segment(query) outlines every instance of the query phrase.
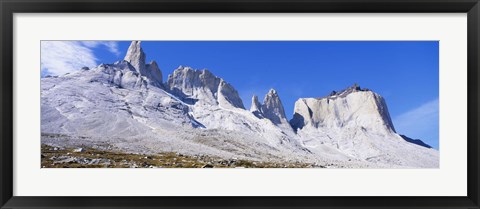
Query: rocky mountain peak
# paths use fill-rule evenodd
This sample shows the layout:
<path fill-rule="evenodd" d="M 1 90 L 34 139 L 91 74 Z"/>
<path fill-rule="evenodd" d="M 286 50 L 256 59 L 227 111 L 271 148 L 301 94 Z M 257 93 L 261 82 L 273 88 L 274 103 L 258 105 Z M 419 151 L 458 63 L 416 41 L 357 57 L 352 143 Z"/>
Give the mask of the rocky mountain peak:
<path fill-rule="evenodd" d="M 124 59 L 125 60 L 129 62 L 136 70 L 138 73 L 143 74 L 145 73 L 146 56 L 141 47 L 141 41 L 132 41 L 127 51 L 127 53 Z"/>
<path fill-rule="evenodd" d="M 270 89 L 269 91 L 264 98 L 262 106 L 258 101 L 258 99 L 255 95 L 252 99 L 252 101 L 251 112 L 255 114 L 257 117 L 262 118 L 266 118 L 272 121 L 276 125 L 280 124 L 285 123 L 287 122 L 283 105 L 278 94 L 275 89 Z"/>
<path fill-rule="evenodd" d="M 49 134 L 41 138 L 48 143 L 57 143 L 63 140 L 68 146 L 72 144 L 93 146 L 112 145 L 122 151 L 148 153 L 170 152 L 175 151 L 190 156 L 213 156 L 227 160 L 235 158 L 276 163 L 280 160 L 324 167 L 382 168 L 386 165 L 396 167 L 438 167 L 438 153 L 420 140 L 396 134 L 390 118 L 385 100 L 380 95 L 356 85 L 350 87 L 322 98 L 300 98 L 295 104 L 294 116 L 289 125 L 285 115 L 285 111 L 278 92 L 274 89 L 269 89 L 261 105 L 257 96 L 253 96 L 250 112 L 244 109 L 243 103 L 233 85 L 207 70 L 199 70 L 181 66 L 168 76 L 166 83 L 162 84 L 162 74 L 156 61 L 145 63 L 145 55 L 138 41 L 133 41 L 124 60 L 90 69 L 85 68 L 68 75 L 41 78 L 41 119 L 42 133 Z M 76 140 L 87 136 L 87 140 Z M 59 138 L 51 138 L 59 133 Z M 157 83 L 161 86 L 150 85 Z"/>
<path fill-rule="evenodd" d="M 217 98 L 218 103 L 223 107 L 233 107 L 237 108 L 246 109 L 245 108 L 242 101 L 238 95 L 238 93 L 233 87 L 233 86 L 221 79 L 218 87 Z"/>
<path fill-rule="evenodd" d="M 268 118 L 274 122 L 275 124 L 280 123 L 281 123 L 283 119 L 286 119 L 284 108 L 282 103 L 278 95 L 275 90 L 272 90 L 265 96 L 262 107 L 262 111 L 266 118 Z"/>
<path fill-rule="evenodd" d="M 338 91 L 333 91 L 327 96 L 322 98 L 327 98 L 333 99 L 339 97 L 344 97 L 350 94 L 351 93 L 365 91 L 370 91 L 370 90 L 366 88 L 363 89 L 356 83 L 351 86 L 343 90 L 336 92 Z"/>
<path fill-rule="evenodd" d="M 158 65 L 155 61 L 151 61 L 150 63 L 146 64 L 146 55 L 143 50 L 141 46 L 141 41 L 132 41 L 129 47 L 126 55 L 124 59 L 125 61 L 129 62 L 136 72 L 140 74 L 140 76 L 145 76 L 148 83 L 156 86 L 161 87 L 163 80 L 161 71 Z"/>
<path fill-rule="evenodd" d="M 253 95 L 252 98 L 251 102 L 251 106 L 250 111 L 252 112 L 256 111 L 260 111 L 261 109 L 261 105 L 259 101 L 257 96 L 255 95 Z"/>
<path fill-rule="evenodd" d="M 294 129 L 300 129 L 307 125 L 315 128 L 323 127 L 334 128 L 345 128 L 343 127 L 370 129 L 384 133 L 395 132 L 388 110 L 386 103 L 383 97 L 367 89 L 361 89 L 358 85 L 354 85 L 337 93 L 333 93 L 326 97 L 320 98 L 300 98 L 295 104 L 294 111 L 294 115 L 290 123 Z"/>
<path fill-rule="evenodd" d="M 219 104 L 225 107 L 232 107 L 245 109 L 243 103 L 234 87 L 222 79 L 216 76 L 208 70 L 196 70 L 189 67 L 179 66 L 172 74 L 168 76 L 167 86 L 171 92 L 183 98 L 193 102 L 198 102 L 213 105 Z"/>
<path fill-rule="evenodd" d="M 275 89 L 271 88 L 267 94 L 267 95 L 274 96 L 278 96 L 277 91 Z"/>
<path fill-rule="evenodd" d="M 203 99 L 210 100 L 216 100 L 215 95 L 217 93 L 220 82 L 220 78 L 215 76 L 208 71 L 204 70 L 196 70 L 190 67 L 180 66 L 172 73 L 168 76 L 167 85 L 170 90 L 175 93 L 185 98 Z"/>
<path fill-rule="evenodd" d="M 262 108 L 257 96 L 255 95 L 253 95 L 252 98 L 250 110 L 256 117 L 260 118 L 264 118 L 261 108 Z"/>
<path fill-rule="evenodd" d="M 157 83 L 161 85 L 163 81 L 162 73 L 156 62 L 157 61 L 151 61 L 150 63 L 146 65 L 146 72 L 147 76 Z"/>

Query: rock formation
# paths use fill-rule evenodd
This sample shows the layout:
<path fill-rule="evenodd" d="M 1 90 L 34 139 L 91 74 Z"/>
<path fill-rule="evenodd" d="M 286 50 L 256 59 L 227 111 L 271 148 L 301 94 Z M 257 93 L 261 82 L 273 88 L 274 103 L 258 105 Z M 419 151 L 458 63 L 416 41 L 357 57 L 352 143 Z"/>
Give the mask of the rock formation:
<path fill-rule="evenodd" d="M 290 123 L 294 129 L 300 129 L 306 126 L 330 128 L 338 128 L 356 126 L 362 126 L 365 128 L 375 127 L 376 130 L 386 132 L 395 132 L 388 110 L 385 100 L 380 95 L 368 90 L 362 90 L 357 84 L 344 90 L 326 97 L 320 98 L 300 98 L 295 104 L 294 111 L 294 115 Z"/>
<path fill-rule="evenodd" d="M 221 104 L 238 108 L 244 109 L 244 105 L 237 92 L 233 87 L 222 79 L 217 77 L 207 70 L 197 70 L 187 67 L 180 66 L 172 74 L 168 76 L 167 85 L 169 90 L 173 93 L 179 96 L 187 102 L 191 104 L 198 102 L 211 105 L 216 105 Z"/>
<path fill-rule="evenodd" d="M 147 78 L 146 80 L 148 84 L 154 85 L 158 87 L 161 87 L 163 80 L 161 71 L 155 61 L 151 61 L 150 63 L 146 64 L 146 55 L 141 47 L 141 41 L 132 41 L 132 42 L 128 49 L 124 60 L 130 63 L 138 74 Z"/>
<path fill-rule="evenodd" d="M 294 115 L 290 123 L 299 136 L 304 145 L 314 152 L 322 152 L 316 147 L 327 145 L 335 148 L 348 155 L 368 161 L 373 162 L 394 163 L 406 165 L 415 165 L 420 162 L 416 161 L 423 152 L 421 147 L 406 140 L 396 133 L 391 120 L 385 100 L 379 95 L 367 89 L 361 89 L 357 84 L 342 91 L 333 93 L 328 96 L 320 98 L 300 98 L 295 104 L 294 111 Z"/>
<path fill-rule="evenodd" d="M 255 95 L 252 96 L 252 101 L 250 111 L 251 112 L 257 117 L 260 118 L 264 118 L 262 111 L 260 102 L 258 101 L 258 97 Z"/>
<path fill-rule="evenodd" d="M 146 71 L 147 77 L 149 77 L 159 84 L 162 84 L 163 82 L 163 80 L 162 73 L 156 62 L 157 61 L 151 61 L 150 63 L 146 65 Z"/>
<path fill-rule="evenodd" d="M 125 151 L 142 153 L 175 152 L 190 155 L 208 155 L 221 157 L 226 159 L 235 158 L 259 161 L 278 161 L 305 162 L 322 166 L 355 168 L 362 167 L 439 167 L 438 152 L 419 140 L 396 134 L 385 100 L 378 94 L 355 85 L 339 92 L 333 91 L 329 96 L 318 98 L 301 98 L 296 101 L 292 120 L 287 121 L 284 108 L 277 91 L 272 89 L 266 94 L 262 104 L 253 95 L 251 109 L 246 111 L 238 93 L 232 85 L 207 70 L 198 70 L 181 66 L 173 71 L 166 82 L 162 84 L 162 74 L 155 60 L 146 65 L 145 56 L 139 41 L 133 41 L 130 46 L 124 60 L 109 64 L 103 64 L 91 69 L 86 68 L 67 75 L 41 78 L 41 129 L 43 133 L 71 136 L 76 140 L 71 143 L 94 146 L 108 144 Z"/>
<path fill-rule="evenodd" d="M 254 95 L 252 98 L 252 103 L 250 111 L 258 118 L 265 118 L 269 120 L 276 125 L 284 124 L 288 124 L 288 121 L 285 115 L 284 107 L 276 90 L 270 89 L 268 93 L 264 96 L 263 104 L 260 105 L 258 98 Z"/>
<path fill-rule="evenodd" d="M 146 56 L 141 47 L 141 41 L 132 41 L 127 51 L 127 53 L 124 59 L 124 60 L 129 62 L 135 69 L 139 74 L 145 75 L 146 73 L 146 64 L 145 62 Z"/>
<path fill-rule="evenodd" d="M 245 109 L 245 108 L 242 101 L 238 95 L 238 92 L 228 83 L 221 79 L 220 83 L 219 83 L 217 95 L 217 100 L 220 106 L 225 107 L 231 107 Z"/>

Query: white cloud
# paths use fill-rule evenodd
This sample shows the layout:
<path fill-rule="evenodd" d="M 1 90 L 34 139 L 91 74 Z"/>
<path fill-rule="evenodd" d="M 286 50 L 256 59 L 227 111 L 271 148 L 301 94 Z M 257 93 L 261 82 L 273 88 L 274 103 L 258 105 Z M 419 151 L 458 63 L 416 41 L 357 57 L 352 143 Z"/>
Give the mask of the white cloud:
<path fill-rule="evenodd" d="M 437 99 L 430 101 L 400 115 L 394 118 L 393 122 L 395 128 L 398 133 L 406 135 L 412 138 L 418 138 L 428 143 L 429 142 L 434 144 L 438 142 L 438 133 L 439 111 L 439 102 L 438 97 Z"/>
<path fill-rule="evenodd" d="M 109 41 L 41 41 L 41 65 L 42 75 L 48 74 L 53 75 L 61 75 L 72 72 L 86 66 L 87 67 L 93 67 L 97 66 L 97 58 L 92 49 L 102 46 L 106 47 L 110 52 L 118 56 L 120 54 L 117 42 Z"/>
<path fill-rule="evenodd" d="M 117 56 L 121 55 L 118 47 L 118 42 L 112 41 L 81 41 L 82 44 L 89 48 L 96 48 L 100 46 L 105 46 L 109 51 Z"/>
<path fill-rule="evenodd" d="M 94 55 L 93 51 L 79 42 L 73 41 L 41 41 L 41 71 L 48 71 L 48 74 L 58 75 L 62 75 L 79 69 L 85 66 L 89 67 L 93 67 L 97 65 L 97 59 Z"/>

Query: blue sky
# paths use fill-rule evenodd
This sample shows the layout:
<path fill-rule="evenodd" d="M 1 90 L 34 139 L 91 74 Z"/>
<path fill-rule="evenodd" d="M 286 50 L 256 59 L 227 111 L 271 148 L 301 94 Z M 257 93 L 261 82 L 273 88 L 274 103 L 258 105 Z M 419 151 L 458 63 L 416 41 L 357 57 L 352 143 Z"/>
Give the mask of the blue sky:
<path fill-rule="evenodd" d="M 362 87 L 371 89 L 384 97 L 386 101 L 397 132 L 416 139 L 420 139 L 438 149 L 438 140 L 439 54 L 437 41 L 266 41 L 151 41 L 142 42 L 142 46 L 147 56 L 147 61 L 156 60 L 162 71 L 165 80 L 172 71 L 180 65 L 209 70 L 233 85 L 239 93 L 246 107 L 249 108 L 252 95 L 257 95 L 261 100 L 271 87 L 277 90 L 284 105 L 287 117 L 291 118 L 295 101 L 302 97 L 319 97 L 327 95 L 333 90 L 341 90 L 356 83 Z M 66 71 L 78 69 L 84 65 L 92 67 L 101 63 L 111 63 L 122 59 L 130 43 L 126 41 L 118 42 L 101 41 L 95 42 L 72 42 L 59 46 L 50 46 L 42 41 L 42 74 L 62 74 Z M 61 50 L 61 53 L 52 54 L 47 52 Z M 72 57 L 77 58 L 75 62 L 70 61 Z"/>

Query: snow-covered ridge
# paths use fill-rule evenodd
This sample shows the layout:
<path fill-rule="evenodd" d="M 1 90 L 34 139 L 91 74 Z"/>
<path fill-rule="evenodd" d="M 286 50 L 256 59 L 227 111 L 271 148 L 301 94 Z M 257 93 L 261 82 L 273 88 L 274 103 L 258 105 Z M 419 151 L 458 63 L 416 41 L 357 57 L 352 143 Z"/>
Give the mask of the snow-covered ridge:
<path fill-rule="evenodd" d="M 272 89 L 266 94 L 262 103 L 258 102 L 258 97 L 253 96 L 251 110 L 246 110 L 236 89 L 226 81 L 207 70 L 199 70 L 181 66 L 173 71 L 163 83 L 162 74 L 155 60 L 146 64 L 146 55 L 141 47 L 141 42 L 133 41 L 130 46 L 124 60 L 109 64 L 103 64 L 91 69 L 86 68 L 67 75 L 42 78 L 41 82 L 42 132 L 64 134 L 75 136 L 84 136 L 113 144 L 119 149 L 137 152 L 148 152 L 171 151 L 186 154 L 201 154 L 268 161 L 306 162 L 320 164 L 332 164 L 336 167 L 438 167 L 438 151 L 432 149 L 419 140 L 414 140 L 396 133 L 384 98 L 369 89 L 363 89 L 356 85 L 322 98 L 300 98 L 295 104 L 294 116 L 291 121 L 287 121 L 284 108 L 278 92 Z M 101 143 L 93 140 L 81 143 Z"/>

